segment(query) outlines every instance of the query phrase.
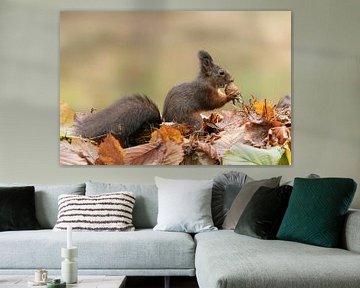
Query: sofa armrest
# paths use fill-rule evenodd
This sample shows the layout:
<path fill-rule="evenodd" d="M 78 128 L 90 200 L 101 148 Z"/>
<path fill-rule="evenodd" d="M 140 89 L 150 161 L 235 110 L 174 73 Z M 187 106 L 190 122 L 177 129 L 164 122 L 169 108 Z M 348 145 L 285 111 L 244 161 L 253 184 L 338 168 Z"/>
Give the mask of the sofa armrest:
<path fill-rule="evenodd" d="M 360 210 L 349 210 L 345 220 L 344 226 L 343 237 L 343 248 L 347 249 L 347 250 L 355 252 L 360 253 Z"/>

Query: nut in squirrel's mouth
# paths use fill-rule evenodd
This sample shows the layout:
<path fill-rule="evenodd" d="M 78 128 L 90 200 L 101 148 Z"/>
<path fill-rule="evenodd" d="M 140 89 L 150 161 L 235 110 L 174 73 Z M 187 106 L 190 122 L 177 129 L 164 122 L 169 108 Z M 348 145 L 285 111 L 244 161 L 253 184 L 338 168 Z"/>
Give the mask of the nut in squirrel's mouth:
<path fill-rule="evenodd" d="M 220 87 L 219 85 L 219 88 L 224 88 L 230 84 L 234 82 L 234 78 L 232 78 L 227 81 L 225 82 L 227 83 L 222 83 Z"/>

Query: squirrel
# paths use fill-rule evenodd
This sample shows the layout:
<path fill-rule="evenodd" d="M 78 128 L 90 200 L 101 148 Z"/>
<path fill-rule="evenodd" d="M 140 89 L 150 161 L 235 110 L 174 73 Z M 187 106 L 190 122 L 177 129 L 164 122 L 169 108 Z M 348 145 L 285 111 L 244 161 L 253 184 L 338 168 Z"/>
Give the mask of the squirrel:
<path fill-rule="evenodd" d="M 173 87 L 167 94 L 165 101 L 162 115 L 165 121 L 171 122 L 172 121 L 179 123 L 186 123 L 194 126 L 196 130 L 201 130 L 203 122 L 200 113 L 205 111 L 209 111 L 224 106 L 227 102 L 235 100 L 241 93 L 237 90 L 228 93 L 226 86 L 234 81 L 231 75 L 224 69 L 213 63 L 213 59 L 208 52 L 201 50 L 198 53 L 198 57 L 200 61 L 200 70 L 198 76 L 194 81 L 180 84 Z M 220 92 L 219 88 L 225 88 L 225 94 Z"/>
<path fill-rule="evenodd" d="M 170 122 L 185 123 L 193 126 L 197 130 L 201 130 L 203 122 L 200 113 L 204 111 L 209 111 L 221 107 L 230 101 L 234 101 L 241 93 L 236 89 L 228 89 L 232 91 L 227 91 L 226 86 L 230 84 L 234 81 L 231 75 L 224 69 L 213 63 L 213 59 L 207 51 L 199 50 L 198 55 L 200 63 L 200 70 L 198 76 L 194 81 L 180 84 L 171 88 L 166 97 L 163 109 L 163 120 Z M 77 121 L 74 126 L 75 130 L 75 134 L 85 138 L 96 139 L 106 136 L 106 134 L 111 133 L 118 139 L 124 148 L 132 146 L 130 139 L 132 135 L 139 133 L 142 130 L 152 126 L 159 127 L 162 121 L 158 107 L 147 96 L 137 95 L 134 95 L 121 98 L 106 108 Z M 219 88 L 225 88 L 225 94 L 219 91 Z"/>

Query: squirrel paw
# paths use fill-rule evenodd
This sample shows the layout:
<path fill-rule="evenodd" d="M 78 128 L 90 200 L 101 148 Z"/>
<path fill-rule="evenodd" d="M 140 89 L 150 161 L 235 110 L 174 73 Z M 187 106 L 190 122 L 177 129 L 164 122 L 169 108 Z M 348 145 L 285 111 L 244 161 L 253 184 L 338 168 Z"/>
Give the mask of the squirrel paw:
<path fill-rule="evenodd" d="M 225 89 L 225 93 L 229 99 L 230 100 L 232 101 L 235 106 L 236 101 L 238 103 L 243 103 L 241 93 L 238 87 L 232 82 L 227 85 L 226 85 Z"/>

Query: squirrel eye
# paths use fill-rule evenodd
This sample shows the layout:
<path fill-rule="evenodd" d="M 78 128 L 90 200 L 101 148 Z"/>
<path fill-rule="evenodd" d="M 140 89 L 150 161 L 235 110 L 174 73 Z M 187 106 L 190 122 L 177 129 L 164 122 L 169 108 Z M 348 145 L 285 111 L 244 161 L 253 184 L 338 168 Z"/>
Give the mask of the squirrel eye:
<path fill-rule="evenodd" d="M 224 70 L 219 70 L 219 74 L 220 76 L 224 76 L 225 74 Z"/>

